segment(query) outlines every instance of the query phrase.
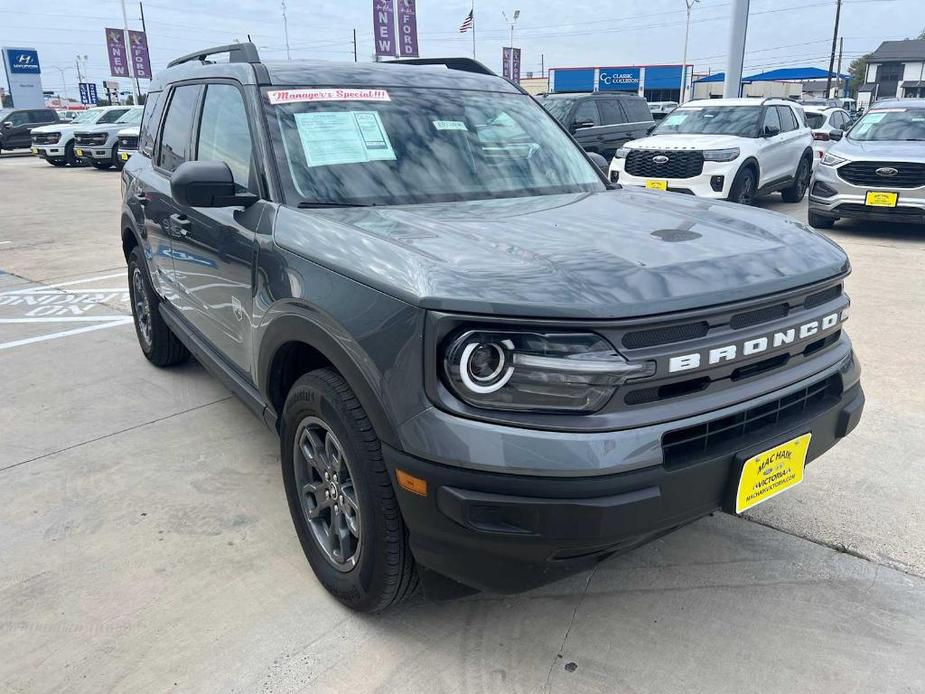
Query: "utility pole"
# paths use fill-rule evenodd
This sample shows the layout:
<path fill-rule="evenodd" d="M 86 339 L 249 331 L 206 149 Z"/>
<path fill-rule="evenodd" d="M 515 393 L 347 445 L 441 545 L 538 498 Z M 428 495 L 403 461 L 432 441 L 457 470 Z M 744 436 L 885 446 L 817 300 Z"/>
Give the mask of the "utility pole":
<path fill-rule="evenodd" d="M 286 4 L 285 0 L 282 0 L 281 4 L 286 48 L 287 61 L 291 62 L 290 46 L 289 44 L 288 25 L 286 11 Z"/>
<path fill-rule="evenodd" d="M 741 96 L 741 83 L 748 23 L 750 0 L 733 0 L 732 18 L 726 70 L 724 82 L 724 98 L 733 98 Z"/>
<path fill-rule="evenodd" d="M 838 36 L 840 13 L 842 2 L 842 0 L 837 0 L 834 28 L 831 51 L 826 86 L 826 98 L 830 98 L 830 93 L 832 78 L 832 74 L 834 66 L 836 47 Z"/>
<path fill-rule="evenodd" d="M 544 55 L 545 54 L 541 53 L 541 77 L 545 78 L 545 66 Z"/>
<path fill-rule="evenodd" d="M 140 21 L 142 26 L 142 30 L 146 35 L 146 39 L 147 41 L 147 36 L 143 4 L 142 2 L 139 2 L 140 16 Z M 148 46 L 150 51 L 150 43 L 148 40 Z"/>
<path fill-rule="evenodd" d="M 501 12 L 505 20 L 510 26 L 510 47 L 513 48 L 514 46 L 514 31 L 516 22 L 519 17 L 520 11 L 519 9 L 514 11 L 511 19 L 509 19 L 504 11 Z"/>
<path fill-rule="evenodd" d="M 353 44 L 354 62 L 358 62 L 357 49 L 357 39 L 356 30 L 354 27 L 353 32 Z"/>
<path fill-rule="evenodd" d="M 476 60 L 476 23 L 474 11 L 474 0 L 472 0 L 471 4 L 472 24 L 472 43 L 473 59 Z"/>
<path fill-rule="evenodd" d="M 133 79 L 134 87 L 134 104 L 138 106 L 141 102 L 141 94 L 139 81 L 135 73 L 135 69 L 134 62 L 130 56 L 126 56 L 129 58 L 127 62 L 130 67 L 130 75 Z M 121 5 L 123 20 L 124 42 L 125 50 L 131 54 L 131 44 L 128 29 L 127 14 L 125 0 L 121 0 Z"/>
<path fill-rule="evenodd" d="M 839 37 L 839 45 L 838 60 L 836 72 L 837 73 L 836 82 L 836 98 L 840 98 L 844 91 L 841 87 L 841 74 L 842 68 L 843 46 L 844 37 Z"/>
<path fill-rule="evenodd" d="M 687 87 L 688 83 L 687 66 L 688 44 L 691 20 L 691 11 L 694 4 L 701 0 L 685 0 L 686 8 L 686 24 L 684 37 L 682 67 L 681 76 L 682 80 L 681 91 L 681 97 L 680 101 L 683 105 L 687 100 Z"/>

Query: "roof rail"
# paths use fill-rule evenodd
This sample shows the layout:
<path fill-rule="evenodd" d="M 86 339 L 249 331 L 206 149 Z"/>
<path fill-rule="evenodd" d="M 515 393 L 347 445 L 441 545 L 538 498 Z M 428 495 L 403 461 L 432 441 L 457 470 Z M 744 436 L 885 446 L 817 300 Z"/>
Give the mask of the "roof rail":
<path fill-rule="evenodd" d="M 469 72 L 474 73 L 495 76 L 498 75 L 482 63 L 472 58 L 459 57 L 457 58 L 412 58 L 391 60 L 382 62 L 389 63 L 424 65 L 443 65 L 449 69 Z"/>
<path fill-rule="evenodd" d="M 167 68 L 172 67 L 189 62 L 198 61 L 203 63 L 210 62 L 205 59 L 212 55 L 225 53 L 229 53 L 229 62 L 254 63 L 259 63 L 260 59 L 255 44 L 248 42 L 237 43 L 209 48 L 180 57 L 169 62 Z"/>

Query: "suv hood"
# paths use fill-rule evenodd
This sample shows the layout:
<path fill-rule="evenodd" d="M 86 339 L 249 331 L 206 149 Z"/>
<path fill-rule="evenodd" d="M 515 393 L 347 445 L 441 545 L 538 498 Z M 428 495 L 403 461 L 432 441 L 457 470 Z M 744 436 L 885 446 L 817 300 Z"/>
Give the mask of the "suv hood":
<path fill-rule="evenodd" d="M 631 149 L 688 150 L 722 149 L 740 145 L 743 138 L 738 136 L 713 134 L 700 135 L 678 134 L 665 134 L 652 136 L 631 141 L 627 146 Z"/>
<path fill-rule="evenodd" d="M 31 133 L 37 133 L 58 132 L 64 135 L 69 135 L 78 130 L 86 130 L 94 126 L 90 124 L 77 124 L 77 125 L 61 121 L 59 123 L 36 127 L 31 130 Z"/>
<path fill-rule="evenodd" d="M 415 305 L 433 309 L 501 315 L 559 318 L 626 318 L 715 305 L 786 290 L 848 272 L 848 258 L 838 245 L 786 216 L 749 207 L 659 191 L 617 189 L 607 192 L 390 207 L 315 209 L 279 208 L 274 239 L 281 247 Z"/>
<path fill-rule="evenodd" d="M 77 126 L 74 128 L 74 132 L 87 133 L 96 133 L 103 132 L 114 133 L 128 126 L 124 123 L 107 123 L 103 124 L 86 124 L 82 126 Z"/>
<path fill-rule="evenodd" d="M 830 153 L 850 159 L 925 162 L 925 142 L 889 141 L 860 141 L 844 138 L 829 149 Z"/>

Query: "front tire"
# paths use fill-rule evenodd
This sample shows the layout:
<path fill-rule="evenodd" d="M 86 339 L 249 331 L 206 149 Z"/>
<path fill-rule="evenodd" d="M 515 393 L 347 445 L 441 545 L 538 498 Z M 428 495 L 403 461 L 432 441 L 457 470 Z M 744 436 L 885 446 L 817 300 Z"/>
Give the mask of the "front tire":
<path fill-rule="evenodd" d="M 732 185 L 728 199 L 730 201 L 749 206 L 753 205 L 755 201 L 755 196 L 757 189 L 757 178 L 753 169 L 749 166 L 738 173 Z"/>
<path fill-rule="evenodd" d="M 75 150 L 74 142 L 72 141 L 66 144 L 65 151 L 65 163 L 70 166 L 76 166 L 80 163 L 76 155 Z"/>
<path fill-rule="evenodd" d="M 159 367 L 166 367 L 184 362 L 189 356 L 188 350 L 173 333 L 160 314 L 158 308 L 160 300 L 150 283 L 146 264 L 141 248 L 136 246 L 129 257 L 128 268 L 128 282 L 136 335 L 145 357 L 153 364 Z"/>
<path fill-rule="evenodd" d="M 62 167 L 66 165 L 66 161 L 62 159 L 45 159 L 49 164 L 55 167 Z"/>
<path fill-rule="evenodd" d="M 800 202 L 804 197 L 809 186 L 809 182 L 812 171 L 812 161 L 811 157 L 804 156 L 801 161 L 798 167 L 796 177 L 792 185 L 786 188 L 781 191 L 781 197 L 785 202 L 794 203 Z"/>
<path fill-rule="evenodd" d="M 835 218 L 820 215 L 809 210 L 808 215 L 808 223 L 811 227 L 819 229 L 829 229 L 833 227 L 835 222 Z"/>
<path fill-rule="evenodd" d="M 91 162 L 92 166 L 99 170 L 106 170 L 112 167 L 111 162 L 104 162 L 94 161 Z"/>
<path fill-rule="evenodd" d="M 412 593 L 418 582 L 406 530 L 390 478 L 382 457 L 381 445 L 365 412 L 346 381 L 334 370 L 326 368 L 310 372 L 298 379 L 289 392 L 281 417 L 281 461 L 283 477 L 291 514 L 302 548 L 319 582 L 338 600 L 352 609 L 365 612 L 377 612 L 399 602 Z"/>

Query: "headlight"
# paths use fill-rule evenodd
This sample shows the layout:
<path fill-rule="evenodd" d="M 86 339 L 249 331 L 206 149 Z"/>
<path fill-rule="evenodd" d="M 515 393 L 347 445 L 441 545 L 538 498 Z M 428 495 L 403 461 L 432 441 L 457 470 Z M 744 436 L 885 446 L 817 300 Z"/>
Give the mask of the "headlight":
<path fill-rule="evenodd" d="M 736 147 L 732 148 L 711 150 L 706 150 L 702 153 L 705 161 L 727 162 L 732 161 L 739 157 L 740 153 L 740 149 Z"/>
<path fill-rule="evenodd" d="M 830 153 L 826 153 L 822 160 L 821 159 L 821 164 L 825 166 L 834 167 L 844 163 L 849 160 Z"/>
<path fill-rule="evenodd" d="M 443 357 L 444 379 L 458 398 L 473 406 L 507 411 L 593 412 L 604 406 L 620 384 L 628 380 L 654 375 L 655 362 L 630 363 L 617 353 L 610 344 L 600 336 L 589 333 L 563 333 L 468 331 L 449 341 Z"/>
<path fill-rule="evenodd" d="M 617 149 L 614 156 L 619 159 L 626 158 L 631 150 L 626 147 L 621 147 Z"/>

